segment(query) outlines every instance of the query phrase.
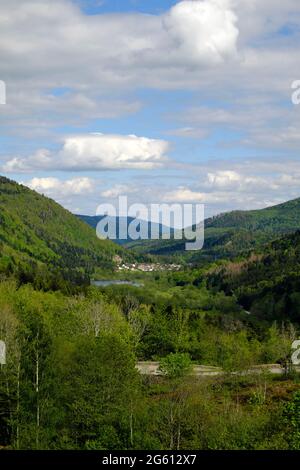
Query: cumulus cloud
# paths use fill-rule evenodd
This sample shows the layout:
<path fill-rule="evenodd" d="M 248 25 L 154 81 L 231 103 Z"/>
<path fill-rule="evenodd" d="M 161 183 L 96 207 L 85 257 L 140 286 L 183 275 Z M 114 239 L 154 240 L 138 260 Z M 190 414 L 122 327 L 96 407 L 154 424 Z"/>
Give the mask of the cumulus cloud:
<path fill-rule="evenodd" d="M 34 170 L 55 170 L 78 171 L 116 170 L 123 169 L 138 169 L 149 170 L 161 167 L 167 159 L 166 154 L 169 147 L 168 142 L 161 140 L 151 139 L 134 135 L 120 135 L 93 133 L 94 134 L 72 136 L 65 139 L 63 146 L 58 152 L 52 152 L 46 149 L 40 149 L 33 155 L 26 158 L 20 158 L 16 157 L 7 161 L 3 167 L 4 172 L 23 172 Z"/>
<path fill-rule="evenodd" d="M 221 194 L 204 192 L 200 192 L 192 189 L 186 186 L 181 186 L 176 189 L 172 191 L 165 193 L 163 197 L 163 201 L 170 203 L 209 203 L 209 204 L 222 202 L 224 196 Z"/>
<path fill-rule="evenodd" d="M 236 25 L 237 21 L 237 17 L 231 9 L 230 0 L 210 0 L 198 1 L 186 0 L 177 4 L 164 16 L 163 21 L 167 31 L 173 39 L 177 47 L 174 52 L 179 54 L 186 60 L 190 60 L 196 63 L 221 63 L 227 59 L 235 56 L 237 52 L 236 47 L 239 32 Z"/>
<path fill-rule="evenodd" d="M 106 190 L 101 192 L 101 196 L 105 198 L 112 199 L 114 199 L 122 195 L 126 195 L 134 193 L 140 190 L 132 185 L 118 184 L 117 184 L 107 189 Z"/>
<path fill-rule="evenodd" d="M 54 0 L 46 3 L 41 0 L 29 0 L 21 3 L 16 0 L 9 2 L 1 1 L 1 17 L 0 50 L 5 72 L 16 74 L 20 69 L 48 84 L 67 76 L 69 82 L 83 85 L 87 81 L 94 84 L 96 80 L 109 87 L 127 84 L 136 78 L 130 73 L 148 65 L 149 71 L 154 67 L 160 67 L 169 57 L 171 52 L 174 65 L 197 61 L 201 64 L 217 63 L 235 54 L 238 31 L 236 25 L 236 17 L 227 0 L 209 0 L 183 1 L 178 3 L 168 12 L 161 15 L 149 15 L 134 13 L 113 15 L 109 14 L 85 15 L 73 2 L 66 0 Z M 19 60 L 26 55 L 26 62 Z M 44 63 L 45 67 L 41 68 L 39 63 Z"/>
<path fill-rule="evenodd" d="M 57 178 L 49 177 L 43 178 L 39 178 L 35 177 L 35 178 L 23 183 L 30 188 L 42 194 L 59 199 L 66 196 L 73 196 L 82 195 L 93 192 L 95 188 L 94 181 L 89 178 L 85 177 L 74 178 L 67 180 L 61 180 Z"/>
<path fill-rule="evenodd" d="M 230 186 L 233 184 L 238 183 L 242 180 L 241 175 L 234 171 L 226 170 L 228 171 L 218 171 L 214 173 L 208 173 L 207 177 L 208 181 L 208 184 L 213 186 L 222 187 Z"/>
<path fill-rule="evenodd" d="M 68 179 L 62 179 L 51 177 L 35 177 L 29 180 L 23 181 L 21 183 L 33 190 L 55 200 L 64 207 L 74 213 L 93 213 L 94 209 L 98 203 L 98 197 L 97 190 L 98 186 L 102 182 L 86 177 L 76 177 Z"/>
<path fill-rule="evenodd" d="M 257 191 L 258 189 L 265 188 L 267 184 L 269 189 L 276 189 L 277 185 L 273 182 L 264 177 L 256 175 L 246 175 L 243 171 L 239 172 L 235 170 L 221 170 L 213 172 L 208 172 L 206 181 L 204 181 L 204 186 L 208 188 L 221 189 L 225 190 L 248 191 Z"/>

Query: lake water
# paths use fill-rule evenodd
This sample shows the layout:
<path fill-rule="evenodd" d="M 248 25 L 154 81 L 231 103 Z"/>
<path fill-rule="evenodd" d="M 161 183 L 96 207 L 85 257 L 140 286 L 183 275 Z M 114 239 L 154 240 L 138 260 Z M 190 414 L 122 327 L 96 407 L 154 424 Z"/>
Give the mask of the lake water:
<path fill-rule="evenodd" d="M 134 281 L 116 280 L 93 280 L 95 281 L 91 281 L 91 284 L 95 286 L 104 287 L 112 285 L 128 285 L 136 287 L 143 287 L 144 285 L 143 283 L 139 283 Z"/>

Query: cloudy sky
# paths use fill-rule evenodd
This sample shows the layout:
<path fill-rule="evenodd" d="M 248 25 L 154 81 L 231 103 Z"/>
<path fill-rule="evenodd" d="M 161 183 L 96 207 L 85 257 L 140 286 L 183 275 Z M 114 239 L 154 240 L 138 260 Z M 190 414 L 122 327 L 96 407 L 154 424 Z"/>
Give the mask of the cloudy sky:
<path fill-rule="evenodd" d="M 292 103 L 292 83 L 300 78 L 300 1 L 296 0 L 151 0 L 0 0 L 0 79 L 7 84 L 7 104 L 0 106 L 0 173 L 55 199 L 72 212 L 94 214 L 99 203 L 114 202 L 119 195 L 127 195 L 131 202 L 157 203 L 166 202 L 204 202 L 207 215 L 234 209 L 260 208 L 300 196 L 300 107 Z"/>

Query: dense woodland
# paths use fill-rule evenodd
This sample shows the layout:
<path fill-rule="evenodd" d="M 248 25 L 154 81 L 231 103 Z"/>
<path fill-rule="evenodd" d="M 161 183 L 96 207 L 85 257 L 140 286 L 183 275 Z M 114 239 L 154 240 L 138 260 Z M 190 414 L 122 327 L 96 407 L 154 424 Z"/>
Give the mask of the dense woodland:
<path fill-rule="evenodd" d="M 184 266 L 181 272 L 133 273 L 127 275 L 143 281 L 143 287 L 124 286 L 90 287 L 90 277 L 104 274 L 113 276 L 113 256 L 117 253 L 130 258 L 136 255 L 112 244 L 97 240 L 89 227 L 48 199 L 4 179 L 1 182 L 0 223 L 0 337 L 7 345 L 7 364 L 0 367 L 0 446 L 9 449 L 300 449 L 300 378 L 291 364 L 291 343 L 300 336 L 299 232 L 269 241 L 246 253 L 231 258 Z M 157 377 L 140 375 L 135 366 L 138 361 L 159 361 L 162 375 Z M 224 373 L 213 377 L 197 377 L 191 373 L 193 363 L 220 367 Z M 244 373 L 257 364 L 282 364 L 286 374 L 275 376 L 266 371 L 259 373 Z M 45 207 L 51 214 L 50 220 L 43 216 Z M 63 227 L 61 218 L 65 213 L 66 221 Z"/>

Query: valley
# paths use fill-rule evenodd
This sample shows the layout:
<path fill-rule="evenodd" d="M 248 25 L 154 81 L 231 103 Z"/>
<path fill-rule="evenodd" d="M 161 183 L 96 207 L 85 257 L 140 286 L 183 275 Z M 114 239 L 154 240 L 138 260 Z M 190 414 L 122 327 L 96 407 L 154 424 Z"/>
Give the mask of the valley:
<path fill-rule="evenodd" d="M 160 241 L 162 248 L 155 251 L 117 245 L 110 241 L 98 240 L 93 229 L 53 201 L 2 177 L 0 200 L 0 338 L 7 345 L 6 363 L 0 370 L 0 445 L 7 449 L 204 449 L 300 449 L 298 424 L 294 419 L 299 411 L 299 369 L 291 360 L 293 342 L 300 337 L 300 246 L 298 200 L 250 214 L 225 214 L 207 222 L 207 244 L 203 252 L 189 256 L 177 250 L 165 252 L 166 240 Z M 225 232 L 231 241 L 229 252 L 223 236 Z M 251 232 L 251 240 L 243 235 Z M 231 234 L 234 226 L 238 236 Z"/>

